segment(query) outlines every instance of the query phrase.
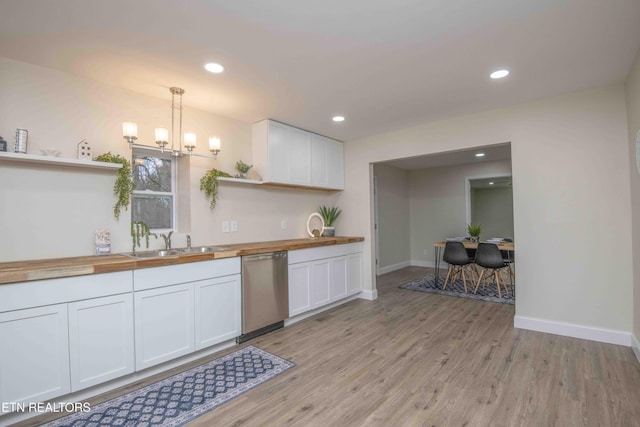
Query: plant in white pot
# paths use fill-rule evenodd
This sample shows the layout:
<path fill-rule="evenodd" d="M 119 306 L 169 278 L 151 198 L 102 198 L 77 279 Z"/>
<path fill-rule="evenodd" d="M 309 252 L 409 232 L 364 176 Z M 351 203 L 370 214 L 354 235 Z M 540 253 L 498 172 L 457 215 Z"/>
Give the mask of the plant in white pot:
<path fill-rule="evenodd" d="M 467 230 L 469 234 L 471 242 L 478 242 L 482 227 L 480 224 L 468 224 Z"/>
<path fill-rule="evenodd" d="M 342 211 L 336 207 L 319 206 L 319 212 L 325 224 L 324 229 L 322 236 L 335 236 L 335 230 L 334 223 Z"/>

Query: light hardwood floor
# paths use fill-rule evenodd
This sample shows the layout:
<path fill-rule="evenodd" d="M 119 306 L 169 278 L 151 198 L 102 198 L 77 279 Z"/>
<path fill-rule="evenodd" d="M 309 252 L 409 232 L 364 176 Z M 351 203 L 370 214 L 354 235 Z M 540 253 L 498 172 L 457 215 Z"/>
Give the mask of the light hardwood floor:
<path fill-rule="evenodd" d="M 357 300 L 299 323 L 248 342 L 294 362 L 296 367 L 192 422 L 191 426 L 549 426 L 640 426 L 640 366 L 630 348 L 522 330 L 513 329 L 514 307 L 398 289 L 399 284 L 426 274 L 427 268 L 409 267 L 378 277 L 379 298 L 375 301 Z M 93 401 L 113 397 L 114 392 Z"/>

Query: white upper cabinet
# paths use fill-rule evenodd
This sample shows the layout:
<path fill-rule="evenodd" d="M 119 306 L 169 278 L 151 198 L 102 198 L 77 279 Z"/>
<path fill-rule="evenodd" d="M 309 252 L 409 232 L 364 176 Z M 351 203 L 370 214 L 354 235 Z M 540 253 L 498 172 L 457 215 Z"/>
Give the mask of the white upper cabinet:
<path fill-rule="evenodd" d="M 257 172 L 261 174 L 265 182 L 304 187 L 340 190 L 344 189 L 344 173 L 343 144 L 338 141 L 284 124 L 269 120 L 264 120 L 253 125 L 253 165 Z"/>

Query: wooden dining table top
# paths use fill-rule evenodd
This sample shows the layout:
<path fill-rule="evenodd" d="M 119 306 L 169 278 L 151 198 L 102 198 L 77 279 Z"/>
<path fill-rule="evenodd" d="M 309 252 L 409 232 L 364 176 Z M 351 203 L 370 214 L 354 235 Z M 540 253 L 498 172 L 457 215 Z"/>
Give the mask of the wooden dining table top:
<path fill-rule="evenodd" d="M 502 241 L 504 242 L 494 243 L 498 245 L 498 249 L 503 250 L 510 251 L 514 251 L 514 242 L 506 242 Z M 468 249 L 477 249 L 478 246 L 478 242 L 473 242 L 466 240 L 460 242 L 463 243 L 464 247 Z M 434 246 L 440 248 L 444 248 L 447 242 L 444 241 L 440 241 L 435 243 L 434 242 Z M 491 242 L 480 242 L 483 243 L 493 243 Z"/>

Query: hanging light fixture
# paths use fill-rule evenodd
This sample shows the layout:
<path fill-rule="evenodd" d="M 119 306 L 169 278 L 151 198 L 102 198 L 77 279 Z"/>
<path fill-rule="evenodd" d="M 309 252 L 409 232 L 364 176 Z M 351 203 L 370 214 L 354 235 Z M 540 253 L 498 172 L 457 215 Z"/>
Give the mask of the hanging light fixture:
<path fill-rule="evenodd" d="M 216 159 L 221 150 L 221 143 L 219 137 L 210 137 L 209 142 L 209 149 L 213 155 L 195 153 L 196 143 L 197 137 L 195 133 L 182 133 L 182 118 L 183 108 L 182 97 L 185 91 L 181 88 L 172 86 L 169 90 L 172 95 L 171 108 L 171 143 L 170 150 L 172 156 L 177 157 L 184 155 L 195 156 Z M 155 141 L 158 147 L 134 143 L 137 139 L 137 124 L 134 122 L 123 122 L 123 137 L 129 144 L 130 149 L 139 148 L 165 152 L 165 148 L 169 143 L 169 130 L 165 128 L 156 128 L 154 132 L 155 134 Z M 178 117 L 177 130 L 176 127 L 176 110 Z M 183 145 L 187 152 L 183 151 Z M 176 103 L 176 96 L 179 97 Z"/>

